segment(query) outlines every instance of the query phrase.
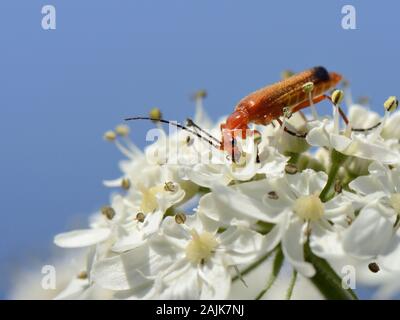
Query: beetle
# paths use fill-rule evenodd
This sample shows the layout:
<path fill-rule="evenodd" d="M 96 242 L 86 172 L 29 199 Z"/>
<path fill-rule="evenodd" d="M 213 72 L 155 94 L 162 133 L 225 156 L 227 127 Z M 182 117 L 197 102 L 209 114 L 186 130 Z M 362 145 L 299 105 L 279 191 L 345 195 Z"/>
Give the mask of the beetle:
<path fill-rule="evenodd" d="M 329 97 L 324 93 L 332 89 L 341 81 L 342 77 L 340 74 L 333 72 L 328 72 L 324 67 L 318 66 L 296 74 L 286 79 L 271 85 L 262 88 L 251 93 L 239 101 L 234 111 L 221 126 L 221 131 L 223 132 L 220 150 L 226 149 L 230 145 L 238 133 L 245 139 L 248 128 L 248 124 L 253 123 L 259 125 L 268 125 L 274 120 L 278 120 L 287 112 L 291 114 L 307 107 L 312 103 L 317 103 Z M 304 85 L 311 82 L 314 86 L 310 96 L 304 89 Z"/>
<path fill-rule="evenodd" d="M 282 125 L 280 118 L 286 114 L 291 114 L 307 107 L 312 103 L 317 103 L 325 99 L 331 99 L 324 93 L 334 88 L 341 80 L 342 76 L 335 72 L 328 72 L 323 66 L 317 66 L 293 75 L 286 79 L 271 85 L 268 85 L 258 90 L 251 93 L 239 101 L 233 112 L 221 126 L 222 140 L 220 141 L 196 125 L 192 120 L 188 119 L 187 126 L 172 123 L 179 128 L 187 131 L 199 137 L 220 150 L 226 151 L 230 153 L 234 156 L 236 138 L 239 134 L 245 139 L 249 128 L 249 124 L 253 123 L 257 125 L 268 125 L 275 119 Z M 125 118 L 125 120 L 151 120 L 171 124 L 170 121 L 145 117 Z M 311 82 L 313 85 L 313 90 L 308 94 L 304 89 L 304 85 Z M 284 127 L 285 131 L 291 134 L 301 137 L 305 137 L 305 135 L 298 135 L 290 131 Z M 344 114 L 340 108 L 340 112 L 346 121 Z M 194 127 L 194 130 L 188 127 Z"/>

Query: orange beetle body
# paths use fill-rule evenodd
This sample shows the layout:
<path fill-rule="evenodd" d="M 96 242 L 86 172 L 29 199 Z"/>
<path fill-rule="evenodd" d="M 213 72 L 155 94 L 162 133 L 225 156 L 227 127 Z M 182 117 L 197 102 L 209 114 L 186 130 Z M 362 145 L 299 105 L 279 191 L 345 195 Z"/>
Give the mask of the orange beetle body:
<path fill-rule="evenodd" d="M 249 124 L 266 125 L 284 115 L 284 109 L 288 107 L 291 113 L 298 111 L 309 106 L 310 102 L 309 94 L 304 91 L 304 85 L 309 82 L 312 82 L 314 86 L 311 92 L 311 99 L 316 103 L 322 100 L 326 97 L 324 93 L 329 90 L 333 89 L 341 80 L 342 76 L 333 72 L 329 72 L 323 67 L 318 66 L 307 70 L 294 75 L 286 79 L 255 91 L 239 101 L 234 111 L 227 119 L 225 123 L 220 126 L 223 133 L 220 149 L 226 150 L 225 142 L 229 141 L 233 141 L 235 135 L 234 131 L 240 130 L 244 138 Z M 231 145 L 228 142 L 227 146 Z"/>

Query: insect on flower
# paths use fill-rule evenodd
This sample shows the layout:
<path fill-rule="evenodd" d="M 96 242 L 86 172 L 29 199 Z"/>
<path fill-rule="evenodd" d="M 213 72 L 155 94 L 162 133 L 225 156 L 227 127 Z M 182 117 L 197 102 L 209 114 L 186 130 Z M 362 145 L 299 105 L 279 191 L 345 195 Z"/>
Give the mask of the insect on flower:
<path fill-rule="evenodd" d="M 227 152 L 232 155 L 233 161 L 237 150 L 236 144 L 236 140 L 240 135 L 244 140 L 249 132 L 254 135 L 256 131 L 249 130 L 249 124 L 263 125 L 267 125 L 277 120 L 284 130 L 290 134 L 303 138 L 306 136 L 291 131 L 284 126 L 281 117 L 288 117 L 294 113 L 330 97 L 325 94 L 325 92 L 332 89 L 341 81 L 342 77 L 340 74 L 333 72 L 328 72 L 324 67 L 318 66 L 290 76 L 286 79 L 253 92 L 239 101 L 234 111 L 221 126 L 222 140 L 220 141 L 196 125 L 192 120 L 188 119 L 187 126 L 171 123 L 174 125 L 193 134 L 219 149 Z M 151 120 L 169 124 L 172 122 L 165 120 L 146 117 L 132 117 L 124 120 Z M 348 122 L 346 117 L 340 108 L 340 113 L 346 123 Z M 311 90 L 304 89 L 311 83 Z"/>

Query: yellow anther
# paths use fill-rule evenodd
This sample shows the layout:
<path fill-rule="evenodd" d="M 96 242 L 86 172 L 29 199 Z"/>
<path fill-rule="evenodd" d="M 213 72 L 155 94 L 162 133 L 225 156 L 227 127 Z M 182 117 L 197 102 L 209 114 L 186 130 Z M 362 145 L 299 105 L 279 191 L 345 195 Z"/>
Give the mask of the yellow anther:
<path fill-rule="evenodd" d="M 312 82 L 309 82 L 305 83 L 302 87 L 303 91 L 307 93 L 312 92 L 314 88 L 314 83 Z"/>
<path fill-rule="evenodd" d="M 123 178 L 121 182 L 121 186 L 124 190 L 128 190 L 130 188 L 131 184 L 129 179 L 127 178 Z"/>
<path fill-rule="evenodd" d="M 344 92 L 341 90 L 334 90 L 331 96 L 332 103 L 335 105 L 337 105 L 341 103 L 344 98 Z"/>
<path fill-rule="evenodd" d="M 284 70 L 283 72 L 282 70 L 281 77 L 284 80 L 294 75 L 294 72 L 290 70 Z"/>
<path fill-rule="evenodd" d="M 183 213 L 179 213 L 175 215 L 175 222 L 178 224 L 184 224 L 186 220 L 186 215 Z"/>
<path fill-rule="evenodd" d="M 144 213 L 140 212 L 138 214 L 137 212 L 136 219 L 137 221 L 143 223 L 145 219 L 145 217 Z"/>
<path fill-rule="evenodd" d="M 107 219 L 112 220 L 114 217 L 116 213 L 115 214 L 115 210 L 111 207 L 109 206 L 105 206 L 101 208 L 101 212 Z"/>
<path fill-rule="evenodd" d="M 396 96 L 391 96 L 384 102 L 384 106 L 387 111 L 392 112 L 396 110 L 399 104 L 399 102 Z"/>
<path fill-rule="evenodd" d="M 193 98 L 194 100 L 203 99 L 207 97 L 207 93 L 206 90 L 199 90 L 197 91 L 193 94 Z"/>
<path fill-rule="evenodd" d="M 123 124 L 119 124 L 121 125 L 118 125 L 115 129 L 116 134 L 120 136 L 126 136 L 128 135 L 130 131 L 128 126 Z"/>
<path fill-rule="evenodd" d="M 108 130 L 110 131 L 105 132 L 103 138 L 108 141 L 114 141 L 116 138 L 116 133 L 114 131 Z"/>
<path fill-rule="evenodd" d="M 151 119 L 158 120 L 162 119 L 162 114 L 160 109 L 158 108 L 152 108 L 150 111 L 149 115 Z"/>
<path fill-rule="evenodd" d="M 170 181 L 164 184 L 164 190 L 168 192 L 175 192 L 177 189 L 177 187 L 175 183 Z"/>

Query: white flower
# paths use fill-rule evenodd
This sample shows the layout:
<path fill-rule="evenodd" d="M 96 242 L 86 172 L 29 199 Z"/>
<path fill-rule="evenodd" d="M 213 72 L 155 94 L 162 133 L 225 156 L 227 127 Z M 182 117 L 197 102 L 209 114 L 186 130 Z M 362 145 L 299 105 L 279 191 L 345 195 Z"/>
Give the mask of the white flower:
<path fill-rule="evenodd" d="M 138 248 L 120 255 L 99 261 L 94 268 L 94 278 L 97 283 L 106 288 L 117 290 L 137 289 L 147 285 L 152 288 L 144 298 L 169 299 L 224 299 L 228 296 L 231 283 L 231 277 L 232 267 L 252 262 L 259 256 L 260 252 L 265 244 L 263 236 L 246 228 L 231 227 L 221 233 L 217 233 L 216 225 L 207 223 L 207 219 L 192 216 L 188 216 L 185 224 L 177 224 L 172 217 L 168 217 L 164 220 L 160 234 L 153 237 L 148 243 L 147 247 Z"/>
<path fill-rule="evenodd" d="M 380 136 L 381 126 L 375 129 L 364 132 L 355 132 L 350 130 L 355 127 L 360 122 L 360 118 L 366 120 L 366 124 L 375 123 L 376 115 L 369 115 L 364 119 L 364 113 L 357 112 L 357 106 L 353 106 L 350 110 L 350 119 L 351 127 L 347 127 L 344 133 L 339 133 L 339 128 L 335 123 L 335 119 L 331 120 L 326 118 L 319 122 L 317 126 L 310 130 L 306 138 L 309 144 L 313 146 L 326 147 L 330 149 L 334 149 L 346 155 L 357 157 L 362 159 L 373 160 L 388 164 L 397 164 L 400 160 L 400 156 L 399 152 L 395 152 Z M 364 123 L 361 128 L 367 128 Z M 357 123 L 353 125 L 352 120 Z M 354 121 L 355 119 L 359 121 Z"/>
<path fill-rule="evenodd" d="M 349 184 L 350 188 L 357 192 L 357 195 L 346 191 L 346 196 L 353 201 L 354 205 L 360 210 L 356 220 L 352 224 L 345 232 L 343 243 L 344 248 L 348 253 L 360 258 L 369 259 L 377 259 L 382 267 L 392 270 L 400 270 L 400 235 L 398 231 L 399 226 L 400 208 L 400 169 L 396 168 L 392 170 L 385 166 L 375 162 L 369 166 L 369 175 L 358 177 Z"/>
<path fill-rule="evenodd" d="M 56 235 L 54 239 L 55 244 L 64 248 L 75 248 L 86 247 L 101 244 L 102 251 L 102 255 L 106 255 L 111 248 L 118 251 L 122 250 L 126 250 L 142 244 L 148 236 L 157 231 L 162 219 L 163 212 L 157 211 L 149 213 L 143 217 L 143 221 L 137 217 L 137 211 L 132 210 L 132 205 L 120 195 L 115 195 L 112 200 L 112 206 L 103 208 L 103 212 L 92 216 L 91 229 L 76 230 Z"/>
<path fill-rule="evenodd" d="M 327 178 L 325 173 L 317 172 L 307 169 L 300 173 L 281 178 L 256 181 L 245 183 L 232 187 L 215 186 L 213 192 L 203 197 L 200 202 L 199 211 L 205 214 L 210 218 L 226 225 L 246 223 L 253 226 L 259 221 L 271 223 L 276 225 L 268 235 L 270 241 L 274 243 L 281 242 L 283 251 L 286 258 L 297 270 L 307 277 L 312 277 L 315 271 L 312 265 L 304 260 L 303 247 L 309 237 L 311 249 L 319 255 L 324 253 L 317 244 L 323 242 L 325 237 L 332 237 L 336 232 L 329 222 L 330 219 L 349 216 L 353 214 L 351 203 L 344 200 L 342 196 L 338 196 L 326 203 L 322 203 L 318 197 L 326 182 Z"/>

